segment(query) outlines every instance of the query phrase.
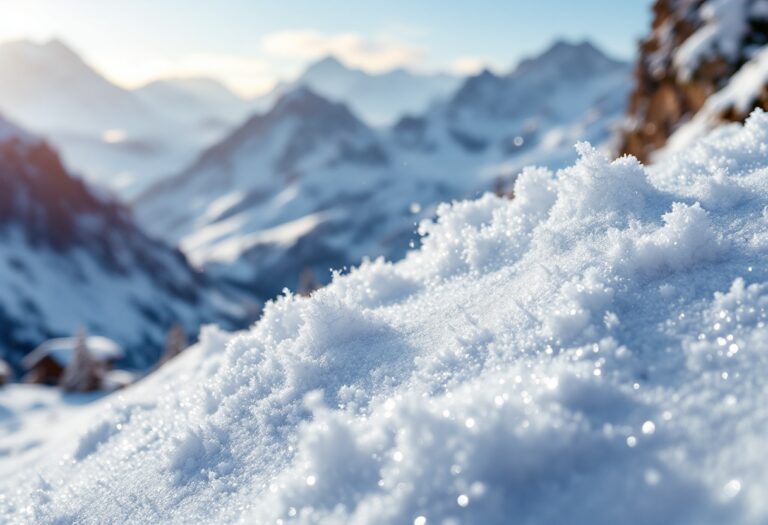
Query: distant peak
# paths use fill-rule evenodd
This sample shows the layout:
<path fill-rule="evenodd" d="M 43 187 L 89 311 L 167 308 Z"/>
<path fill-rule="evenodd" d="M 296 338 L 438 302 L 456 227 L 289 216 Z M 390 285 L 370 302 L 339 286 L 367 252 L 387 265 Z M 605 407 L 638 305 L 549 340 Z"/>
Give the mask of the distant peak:
<path fill-rule="evenodd" d="M 590 41 L 586 39 L 576 42 L 563 39 L 557 39 L 551 44 L 549 48 L 540 55 L 540 58 L 548 56 L 558 55 L 579 56 L 595 55 L 607 58 L 604 52 L 599 49 Z"/>
<path fill-rule="evenodd" d="M 0 49 L 14 54 L 48 60 L 53 59 L 57 61 L 67 60 L 81 62 L 82 60 L 76 52 L 62 40 L 58 38 L 54 38 L 44 42 L 25 39 L 8 41 L 0 45 Z"/>
<path fill-rule="evenodd" d="M 47 48 L 52 49 L 71 51 L 71 49 L 64 41 L 57 37 L 53 37 L 42 45 Z"/>
<path fill-rule="evenodd" d="M 323 72 L 342 71 L 350 69 L 338 59 L 332 55 L 329 55 L 309 65 L 307 69 L 307 73 L 312 72 Z"/>
<path fill-rule="evenodd" d="M 286 92 L 280 97 L 279 101 L 289 102 L 292 101 L 317 101 L 330 102 L 318 94 L 311 88 L 305 84 L 299 84 L 294 88 Z"/>
<path fill-rule="evenodd" d="M 324 83 L 334 83 L 347 81 L 350 77 L 361 73 L 357 70 L 349 68 L 334 56 L 330 55 L 308 65 L 301 75 L 298 80 L 299 83 L 307 83 L 315 86 L 317 82 Z"/>
<path fill-rule="evenodd" d="M 286 92 L 279 97 L 272 109 L 270 113 L 274 116 L 283 115 L 300 115 L 304 117 L 308 117 L 314 115 L 323 115 L 335 112 L 338 110 L 347 111 L 347 107 L 342 104 L 335 103 L 317 93 L 306 85 L 301 84 Z"/>
<path fill-rule="evenodd" d="M 563 67 L 567 69 L 581 69 L 585 72 L 604 70 L 621 66 L 623 63 L 608 56 L 590 41 L 586 39 L 579 41 L 571 41 L 564 39 L 557 39 L 544 51 L 539 55 L 522 60 L 516 70 L 518 72 L 528 71 L 540 68 L 546 69 Z"/>
<path fill-rule="evenodd" d="M 483 68 L 481 72 L 476 75 L 476 77 L 484 79 L 487 78 L 496 78 L 497 76 L 491 69 L 486 67 L 487 68 Z"/>
<path fill-rule="evenodd" d="M 330 66 L 345 67 L 339 59 L 332 55 L 328 55 L 314 63 L 315 65 L 322 66 Z"/>

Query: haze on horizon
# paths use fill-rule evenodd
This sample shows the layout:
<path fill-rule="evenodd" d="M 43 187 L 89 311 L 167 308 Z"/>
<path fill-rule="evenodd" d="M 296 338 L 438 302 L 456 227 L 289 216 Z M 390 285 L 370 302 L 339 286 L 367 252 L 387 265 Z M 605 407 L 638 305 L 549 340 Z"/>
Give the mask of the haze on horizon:
<path fill-rule="evenodd" d="M 141 0 L 121 5 L 90 0 L 74 0 L 66 3 L 53 0 L 0 0 L 0 42 L 22 39 L 42 41 L 58 37 L 114 83 L 130 89 L 160 78 L 208 76 L 220 80 L 242 95 L 251 96 L 267 92 L 277 81 L 294 79 L 308 63 L 330 54 L 348 65 L 376 73 L 400 67 L 418 71 L 446 71 L 468 75 L 486 67 L 504 72 L 523 57 L 540 52 L 558 37 L 574 40 L 589 38 L 615 57 L 631 59 L 638 39 L 648 26 L 650 0 L 631 0 L 627 2 L 547 0 L 532 3 L 478 0 L 471 19 L 466 18 L 466 9 L 429 0 L 416 5 L 399 0 L 382 5 L 358 4 L 340 0 L 327 1 L 322 12 L 311 8 L 309 0 L 276 2 L 235 0 L 189 4 L 176 0 L 160 3 Z M 546 25 L 532 23 L 546 18 Z"/>

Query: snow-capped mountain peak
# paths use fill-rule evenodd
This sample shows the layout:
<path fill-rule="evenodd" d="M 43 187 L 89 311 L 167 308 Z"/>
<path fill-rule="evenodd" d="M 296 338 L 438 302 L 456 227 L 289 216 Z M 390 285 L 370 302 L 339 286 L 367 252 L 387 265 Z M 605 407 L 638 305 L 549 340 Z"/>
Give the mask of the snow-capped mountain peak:
<path fill-rule="evenodd" d="M 341 63 L 339 59 L 332 55 L 329 55 L 309 65 L 302 75 L 301 77 L 302 81 L 311 81 L 328 75 L 347 74 L 353 71 Z"/>
<path fill-rule="evenodd" d="M 482 128 L 489 122 L 511 122 L 516 120 L 520 126 L 525 120 L 546 121 L 562 121 L 583 113 L 601 97 L 618 97 L 624 100 L 630 72 L 630 65 L 610 58 L 589 42 L 571 43 L 564 41 L 557 41 L 541 54 L 521 61 L 517 67 L 505 75 L 499 75 L 487 70 L 467 80 L 449 102 L 448 111 L 456 127 L 465 129 L 464 134 L 479 136 L 488 134 Z"/>
<path fill-rule="evenodd" d="M 336 128 L 352 131 L 356 130 L 362 123 L 353 115 L 346 105 L 332 101 L 320 95 L 307 85 L 301 85 L 286 93 L 277 102 L 268 115 L 274 119 L 280 119 L 288 116 L 300 118 L 305 122 L 319 121 L 330 126 L 327 131 L 331 132 Z"/>
<path fill-rule="evenodd" d="M 334 56 L 327 56 L 309 66 L 295 83 L 308 86 L 319 94 L 332 100 L 345 102 L 357 114 L 368 123 L 374 125 L 387 125 L 393 123 L 403 114 L 423 111 L 435 101 L 448 97 L 458 85 L 459 79 L 448 74 L 424 74 L 416 73 L 400 68 L 381 73 L 371 73 L 348 66 Z"/>
<path fill-rule="evenodd" d="M 177 176 L 152 188 L 137 201 L 137 211 L 146 226 L 159 235 L 181 243 L 198 264 L 210 259 L 232 258 L 252 245 L 244 240 L 234 247 L 232 239 L 244 239 L 260 231 L 280 227 L 331 206 L 337 192 L 352 191 L 359 184 L 367 186 L 366 175 L 371 170 L 382 170 L 388 163 L 388 157 L 375 134 L 343 104 L 326 99 L 309 87 L 299 86 L 283 95 L 268 112 L 254 115 L 228 137 L 204 152 L 196 162 Z M 178 200 L 184 201 L 184 206 L 168 205 Z M 340 172 L 350 180 L 346 183 L 340 180 Z"/>

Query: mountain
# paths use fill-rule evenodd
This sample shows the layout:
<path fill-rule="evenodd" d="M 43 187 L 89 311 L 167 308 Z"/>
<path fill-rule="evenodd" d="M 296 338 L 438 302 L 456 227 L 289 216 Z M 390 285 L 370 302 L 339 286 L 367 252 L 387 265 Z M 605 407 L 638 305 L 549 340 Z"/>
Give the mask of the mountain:
<path fill-rule="evenodd" d="M 621 150 L 647 160 L 662 147 L 667 154 L 684 149 L 695 139 L 723 122 L 742 122 L 755 107 L 768 108 L 768 3 L 764 0 L 748 0 L 683 2 L 672 0 L 657 0 L 654 5 L 654 18 L 651 32 L 640 45 L 640 54 L 635 73 L 635 85 L 629 108 L 629 123 L 622 136 Z"/>
<path fill-rule="evenodd" d="M 401 68 L 379 74 L 371 74 L 361 70 L 347 67 L 334 57 L 329 56 L 309 66 L 294 84 L 308 86 L 318 93 L 332 100 L 341 101 L 349 105 L 350 109 L 371 125 L 382 125 L 391 124 L 405 113 L 422 112 L 434 101 L 448 97 L 460 83 L 460 78 L 445 74 L 417 74 Z"/>
<path fill-rule="evenodd" d="M 136 130 L 142 128 L 151 115 L 147 108 L 128 91 L 118 87 L 106 80 L 60 40 L 55 39 L 41 44 L 28 41 L 12 41 L 0 45 L 0 81 L 0 110 L 29 129 L 40 131 L 65 131 L 75 133 L 100 133 L 112 129 Z"/>
<path fill-rule="evenodd" d="M 190 267 L 181 253 L 149 237 L 135 225 L 127 208 L 96 192 L 67 172 L 53 149 L 43 141 L 0 118 L 0 355 L 17 366 L 23 354 L 49 337 L 71 335 L 80 327 L 117 340 L 128 349 L 128 365 L 148 366 L 161 352 L 166 332 L 174 323 L 181 323 L 193 337 L 201 323 L 219 320 L 229 324 L 245 315 L 232 295 L 214 292 L 204 277 Z"/>
<path fill-rule="evenodd" d="M 251 110 L 252 103 L 241 97 L 217 80 L 203 77 L 177 78 L 156 80 L 138 88 L 133 91 L 143 103 L 157 113 L 166 115 L 169 119 L 197 127 L 204 133 L 210 134 L 212 139 L 220 139 L 220 135 L 232 129 L 235 125 L 240 123 Z"/>
<path fill-rule="evenodd" d="M 163 92 L 162 87 L 150 88 L 141 95 L 117 86 L 107 80 L 60 40 L 46 42 L 14 41 L 0 45 L 0 111 L 33 132 L 44 136 L 60 150 L 67 165 L 76 167 L 90 181 L 106 187 L 123 198 L 130 198 L 160 177 L 177 171 L 192 160 L 199 150 L 222 136 L 237 119 L 230 104 L 223 113 L 226 120 L 222 122 L 209 121 L 207 126 L 189 124 L 199 112 L 195 100 L 206 100 L 208 104 L 223 100 L 222 93 L 207 82 L 190 81 L 173 84 L 176 94 L 183 90 L 186 95 L 177 97 L 173 112 L 167 99 L 163 109 L 158 94 L 154 104 L 149 104 L 149 93 Z M 180 114 L 183 104 L 197 113 L 189 116 Z M 243 107 L 243 119 L 247 112 Z"/>
<path fill-rule="evenodd" d="M 497 148 L 530 150 L 544 143 L 550 144 L 554 141 L 569 145 L 576 140 L 589 140 L 596 143 L 603 143 L 611 134 L 611 125 L 625 105 L 628 91 L 629 65 L 610 58 L 588 42 L 572 43 L 557 41 L 539 56 L 524 60 L 507 75 L 499 75 L 486 71 L 468 79 L 450 100 L 440 116 L 453 139 L 466 149 L 479 151 Z"/>
<path fill-rule="evenodd" d="M 454 97 L 419 116 L 406 116 L 387 129 L 371 128 L 346 105 L 332 101 L 304 86 L 284 94 L 269 112 L 255 115 L 226 139 L 207 150 L 195 163 L 178 175 L 151 188 L 134 203 L 138 220 L 152 233 L 180 247 L 194 263 L 211 274 L 242 286 L 263 298 L 273 297 L 285 287 L 297 290 L 305 279 L 328 282 L 330 270 L 358 264 L 365 257 L 402 258 L 414 238 L 418 220 L 432 215 L 438 202 L 478 194 L 515 178 L 524 163 L 541 163 L 556 169 L 575 159 L 572 137 L 604 143 L 624 113 L 630 66 L 607 58 L 588 44 L 559 44 L 536 60 L 525 62 L 507 76 L 485 73 L 467 80 Z"/>
<path fill-rule="evenodd" d="M 587 140 L 599 146 L 610 147 L 617 128 L 622 121 L 631 84 L 631 70 L 629 64 L 610 58 L 589 42 L 573 42 L 557 41 L 539 55 L 522 61 L 507 74 L 497 74 L 487 70 L 466 80 L 452 97 L 421 115 L 411 115 L 400 120 L 389 132 L 392 141 L 397 147 L 404 162 L 422 172 L 452 165 L 453 172 L 475 181 L 476 188 L 488 188 L 495 184 L 508 185 L 524 166 L 535 163 L 558 169 L 569 164 L 576 158 L 572 143 Z"/>
<path fill-rule="evenodd" d="M 150 231 L 180 245 L 191 260 L 215 275 L 219 273 L 265 297 L 273 297 L 286 286 L 296 289 L 302 271 L 310 270 L 325 277 L 329 269 L 358 262 L 364 254 L 386 252 L 395 217 L 410 216 L 404 195 L 417 199 L 419 194 L 393 165 L 378 135 L 342 104 L 329 101 L 305 87 L 299 87 L 283 96 L 269 112 L 255 115 L 225 140 L 207 150 L 193 165 L 179 175 L 152 188 L 135 203 L 136 215 Z M 403 252 L 407 247 L 404 242 L 398 251 Z"/>

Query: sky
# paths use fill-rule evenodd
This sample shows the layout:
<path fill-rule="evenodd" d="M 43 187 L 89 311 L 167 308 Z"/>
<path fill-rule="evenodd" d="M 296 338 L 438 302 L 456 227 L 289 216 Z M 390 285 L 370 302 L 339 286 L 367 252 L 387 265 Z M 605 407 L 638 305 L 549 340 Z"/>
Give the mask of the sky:
<path fill-rule="evenodd" d="M 346 63 L 375 73 L 399 66 L 426 72 L 441 70 L 467 74 L 486 67 L 505 72 L 522 58 L 542 51 L 557 38 L 579 40 L 587 38 L 616 57 L 632 59 L 638 39 L 649 30 L 651 0 L 392 0 L 373 2 L 361 0 L 133 0 L 126 2 L 103 0 L 0 0 L 0 42 L 23 38 L 42 41 L 55 37 L 64 41 L 113 82 L 131 88 L 157 78 L 187 76 L 215 76 L 244 95 L 253 95 L 267 91 L 277 80 L 294 78 L 307 63 L 332 53 Z"/>

